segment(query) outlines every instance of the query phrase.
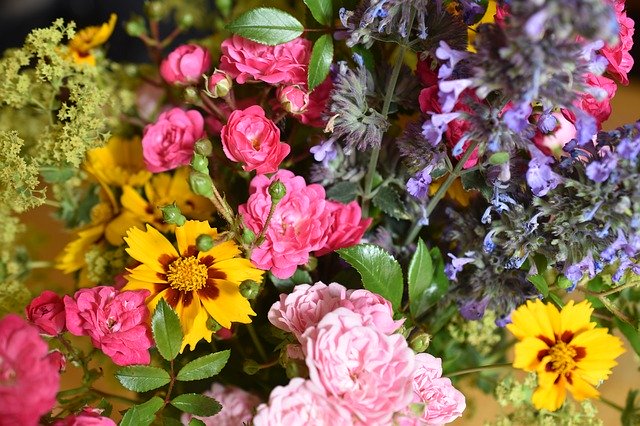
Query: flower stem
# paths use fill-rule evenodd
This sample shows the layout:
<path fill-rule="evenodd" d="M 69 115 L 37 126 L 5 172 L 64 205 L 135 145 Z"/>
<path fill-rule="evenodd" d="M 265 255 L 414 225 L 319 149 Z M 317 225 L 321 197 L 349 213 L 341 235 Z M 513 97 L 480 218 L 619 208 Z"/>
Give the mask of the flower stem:
<path fill-rule="evenodd" d="M 605 404 L 606 405 L 620 412 L 623 412 L 624 410 L 625 409 L 621 406 L 617 404 L 612 401 L 600 396 L 599 400 Z"/>
<path fill-rule="evenodd" d="M 246 325 L 247 329 L 252 341 L 264 363 L 265 362 L 269 359 L 268 358 L 266 352 L 256 333 L 254 328 L 252 324 L 250 323 Z"/>
<path fill-rule="evenodd" d="M 444 376 L 449 377 L 453 377 L 472 373 L 495 369 L 508 367 L 512 367 L 512 363 L 502 363 L 498 364 L 494 364 L 465 369 L 456 371 L 454 372 L 445 374 Z"/>
<path fill-rule="evenodd" d="M 174 372 L 174 360 L 170 360 L 170 380 L 164 402 L 163 409 L 168 404 L 171 399 L 171 394 L 176 380 L 176 376 Z"/>
<path fill-rule="evenodd" d="M 133 399 L 120 395 L 114 394 L 107 392 L 92 387 L 88 389 L 92 393 L 98 396 L 109 399 L 115 400 L 129 404 L 138 404 L 138 400 Z"/>
<path fill-rule="evenodd" d="M 268 215 L 264 224 L 260 232 L 255 241 L 253 248 L 259 247 L 262 243 L 264 241 L 266 232 L 269 226 L 271 220 L 276 209 L 278 203 L 276 203 L 272 201 Z"/>

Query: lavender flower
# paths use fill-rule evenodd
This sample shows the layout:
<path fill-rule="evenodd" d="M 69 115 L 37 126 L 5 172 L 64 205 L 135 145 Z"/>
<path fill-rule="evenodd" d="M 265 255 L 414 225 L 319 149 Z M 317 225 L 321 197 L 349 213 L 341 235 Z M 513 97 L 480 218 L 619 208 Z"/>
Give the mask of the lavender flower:
<path fill-rule="evenodd" d="M 531 104 L 527 102 L 528 103 L 522 103 L 515 106 L 504 113 L 503 118 L 509 129 L 515 132 L 520 133 L 526 129 L 529 125 L 528 119 L 531 114 L 532 110 Z"/>
<path fill-rule="evenodd" d="M 423 200 L 427 198 L 429 187 L 432 181 L 430 174 L 433 169 L 433 166 L 428 166 L 409 179 L 406 185 L 407 188 L 407 192 L 416 198 Z"/>
<path fill-rule="evenodd" d="M 466 89 L 473 85 L 473 80 L 469 79 L 459 79 L 457 80 L 448 80 L 440 81 L 438 85 L 438 99 L 443 113 L 448 113 L 452 111 L 461 93 Z"/>
<path fill-rule="evenodd" d="M 601 183 L 607 180 L 615 169 L 617 165 L 618 161 L 618 156 L 612 153 L 607 153 L 603 159 L 599 161 L 593 161 L 587 165 L 586 169 L 586 173 L 589 178 L 595 182 Z"/>
<path fill-rule="evenodd" d="M 595 118 L 581 110 L 574 111 L 576 116 L 576 120 L 575 124 L 576 130 L 576 138 L 578 145 L 583 146 L 592 140 L 593 136 L 597 133 L 597 123 Z"/>
<path fill-rule="evenodd" d="M 441 80 L 448 78 L 452 75 L 454 69 L 459 62 L 465 59 L 469 56 L 469 52 L 460 51 L 452 49 L 446 42 L 441 40 L 439 46 L 436 50 L 436 57 L 442 61 L 444 61 L 439 70 L 438 77 Z"/>
<path fill-rule="evenodd" d="M 437 146 L 442 140 L 442 136 L 447 129 L 448 123 L 459 117 L 462 114 L 455 112 L 457 113 L 432 114 L 428 120 L 423 125 L 422 130 L 422 134 L 431 145 L 433 147 Z"/>
<path fill-rule="evenodd" d="M 571 265 L 566 268 L 564 275 L 572 282 L 572 286 L 566 290 L 569 291 L 573 291 L 578 283 L 583 277 L 587 272 L 589 277 L 590 278 L 594 278 L 597 272 L 596 269 L 596 264 L 594 261 L 591 251 L 589 251 L 587 255 L 579 262 Z"/>
<path fill-rule="evenodd" d="M 479 300 L 474 299 L 465 301 L 459 305 L 459 309 L 460 313 L 465 319 L 470 320 L 478 320 L 482 318 L 489 303 L 490 299 L 488 296 L 486 296 Z"/>
<path fill-rule="evenodd" d="M 315 161 L 321 162 L 326 167 L 330 161 L 334 160 L 337 156 L 337 152 L 335 146 L 334 147 L 335 138 L 330 138 L 317 145 L 310 148 L 310 152 L 313 154 Z"/>
<path fill-rule="evenodd" d="M 539 116 L 537 124 L 538 129 L 543 133 L 546 134 L 550 133 L 556 130 L 556 128 L 558 125 L 558 121 L 555 116 L 554 116 L 549 112 L 545 112 Z"/>
<path fill-rule="evenodd" d="M 445 267 L 445 273 L 450 280 L 457 281 L 457 273 L 461 272 L 464 266 L 465 265 L 474 262 L 475 258 L 470 256 L 475 256 L 475 252 L 469 251 L 464 253 L 464 257 L 459 258 L 452 254 L 453 253 L 448 253 L 448 257 L 452 259 L 451 263 L 447 264 Z"/>
<path fill-rule="evenodd" d="M 532 156 L 532 158 L 528 164 L 528 169 L 526 173 L 526 177 L 527 183 L 531 189 L 533 194 L 539 197 L 545 196 L 549 191 L 555 189 L 562 181 L 562 177 L 553 171 L 549 166 L 553 161 L 553 159 L 543 154 L 540 150 L 531 145 L 530 149 Z"/>

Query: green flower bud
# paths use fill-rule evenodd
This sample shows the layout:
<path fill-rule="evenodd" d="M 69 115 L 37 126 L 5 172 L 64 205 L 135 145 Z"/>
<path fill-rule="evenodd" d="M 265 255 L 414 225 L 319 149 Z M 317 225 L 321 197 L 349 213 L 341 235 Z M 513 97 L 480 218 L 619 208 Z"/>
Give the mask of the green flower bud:
<path fill-rule="evenodd" d="M 271 183 L 268 189 L 271 199 L 272 203 L 275 204 L 279 203 L 282 198 L 286 195 L 286 187 L 281 181 L 277 180 L 275 182 Z"/>
<path fill-rule="evenodd" d="M 249 300 L 255 299 L 259 293 L 261 286 L 256 282 L 252 280 L 244 280 L 239 287 L 240 292 L 242 296 Z"/>
<path fill-rule="evenodd" d="M 193 104 L 196 104 L 199 100 L 198 90 L 193 87 L 186 87 L 184 91 L 184 98 L 186 102 Z"/>
<path fill-rule="evenodd" d="M 132 37 L 139 37 L 147 33 L 147 29 L 143 18 L 139 16 L 135 16 L 126 23 L 125 29 L 128 35 Z"/>
<path fill-rule="evenodd" d="M 416 334 L 409 343 L 410 348 L 417 353 L 421 353 L 427 350 L 430 344 L 431 336 L 426 333 L 422 332 Z"/>
<path fill-rule="evenodd" d="M 194 152 L 198 154 L 203 156 L 208 157 L 212 154 L 212 150 L 213 150 L 211 141 L 208 139 L 201 139 L 197 141 L 196 142 L 194 146 Z"/>
<path fill-rule="evenodd" d="M 209 171 L 208 166 L 208 160 L 206 156 L 196 153 L 194 153 L 193 157 L 190 163 L 193 169 L 204 174 L 208 174 Z"/>
<path fill-rule="evenodd" d="M 199 251 L 204 252 L 208 251 L 214 247 L 215 243 L 213 238 L 209 235 L 205 234 L 200 234 L 196 239 L 196 247 Z"/>
<path fill-rule="evenodd" d="M 177 23 L 179 28 L 183 30 L 186 30 L 192 27 L 194 23 L 194 18 L 192 14 L 190 13 L 184 13 L 178 18 L 178 22 Z"/>
<path fill-rule="evenodd" d="M 233 85 L 233 83 L 231 79 L 227 73 L 216 69 L 209 77 L 205 76 L 206 80 L 206 92 L 209 97 L 214 98 L 222 98 L 227 96 Z"/>
<path fill-rule="evenodd" d="M 190 187 L 195 194 L 210 198 L 214 196 L 213 183 L 210 176 L 201 172 L 197 171 L 192 171 L 189 178 Z"/>
<path fill-rule="evenodd" d="M 164 2 L 160 1 L 147 1 L 144 5 L 144 10 L 149 19 L 153 21 L 159 21 L 163 20 L 169 10 L 165 6 Z"/>
<path fill-rule="evenodd" d="M 223 328 L 218 322 L 211 317 L 210 316 L 207 320 L 207 321 L 206 325 L 208 329 L 213 331 L 214 333 L 218 331 Z"/>
<path fill-rule="evenodd" d="M 161 212 L 162 210 L 163 218 L 164 222 L 170 224 L 175 224 L 179 226 L 183 226 L 186 222 L 186 218 L 181 212 L 178 206 L 174 202 L 173 204 L 167 205 L 160 207 Z"/>
<path fill-rule="evenodd" d="M 248 244 L 252 244 L 254 241 L 256 237 L 255 233 L 250 229 L 248 228 L 244 228 L 243 231 L 242 235 L 242 239 L 243 243 Z"/>
<path fill-rule="evenodd" d="M 248 359 L 244 361 L 243 366 L 243 370 L 246 374 L 251 375 L 255 375 L 261 368 L 259 364 L 254 360 L 250 359 Z"/>

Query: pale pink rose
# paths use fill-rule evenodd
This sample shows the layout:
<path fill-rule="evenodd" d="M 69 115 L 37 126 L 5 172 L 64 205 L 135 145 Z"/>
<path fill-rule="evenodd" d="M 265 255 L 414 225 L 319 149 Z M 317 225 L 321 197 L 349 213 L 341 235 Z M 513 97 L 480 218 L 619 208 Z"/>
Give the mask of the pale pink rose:
<path fill-rule="evenodd" d="M 348 426 L 353 424 L 350 413 L 342 406 L 338 400 L 324 394 L 323 390 L 310 381 L 299 378 L 293 378 L 287 386 L 278 386 L 273 389 L 270 395 L 268 404 L 261 404 L 258 409 L 253 421 L 254 426 L 286 426 L 302 425 L 325 426 Z"/>
<path fill-rule="evenodd" d="M 310 253 L 323 247 L 327 239 L 327 231 L 330 225 L 330 216 L 326 211 L 325 191 L 321 185 L 315 184 L 307 185 L 302 177 L 296 176 L 290 171 L 281 169 L 270 178 L 260 174 L 253 178 L 250 184 L 248 202 L 237 208 L 246 226 L 257 235 L 262 229 L 271 208 L 271 199 L 268 189 L 272 182 L 279 180 L 286 188 L 286 194 L 277 205 L 267 228 L 264 241 L 252 251 L 251 260 L 258 268 L 271 271 L 277 278 L 284 279 L 291 277 L 298 266 L 307 263 Z"/>
<path fill-rule="evenodd" d="M 198 45 L 192 44 L 177 46 L 162 62 L 160 66 L 160 74 L 167 83 L 172 84 L 187 84 L 197 82 L 210 67 L 211 63 L 211 55 L 206 49 Z"/>
<path fill-rule="evenodd" d="M 562 110 L 559 112 L 553 112 L 552 115 L 556 118 L 557 122 L 556 129 L 552 132 L 546 135 L 538 131 L 533 139 L 534 144 L 546 154 L 548 155 L 563 148 L 565 144 L 575 138 L 577 132 L 574 124 L 570 119 L 571 117 L 568 111 Z"/>
<path fill-rule="evenodd" d="M 266 118 L 264 110 L 259 106 L 255 105 L 243 110 L 236 110 L 231 113 L 227 122 L 221 129 L 221 138 L 224 152 L 228 159 L 242 163 L 245 171 L 255 171 L 259 174 L 276 172 L 281 162 L 289 153 L 291 149 L 289 145 L 280 141 L 280 130 L 270 119 Z"/>
<path fill-rule="evenodd" d="M 598 101 L 592 94 L 586 93 L 582 94 L 580 98 L 576 100 L 575 105 L 596 119 L 599 128 L 601 128 L 602 123 L 608 119 L 611 113 L 611 99 L 614 97 L 617 90 L 617 86 L 615 82 L 609 78 L 592 74 L 586 74 L 585 79 L 586 83 L 593 87 L 601 89 L 604 99 Z"/>
<path fill-rule="evenodd" d="M 80 413 L 67 416 L 67 417 L 54 423 L 53 426 L 116 426 L 116 423 L 111 419 L 105 416 L 101 416 L 102 410 L 90 407 L 85 407 Z"/>
<path fill-rule="evenodd" d="M 361 209 L 357 202 L 353 201 L 348 204 L 344 204 L 332 201 L 327 201 L 327 209 L 331 217 L 331 224 L 328 230 L 328 238 L 324 247 L 315 253 L 316 256 L 321 256 L 344 247 L 349 247 L 359 243 L 366 230 L 373 220 L 370 218 L 363 219 Z"/>
<path fill-rule="evenodd" d="M 466 407 L 465 396 L 452 386 L 450 379 L 442 377 L 442 367 L 441 360 L 429 354 L 422 353 L 415 356 L 416 366 L 413 377 L 414 403 L 420 403 L 425 405 L 425 409 L 420 417 L 408 409 L 403 412 L 403 416 L 398 421 L 399 425 L 404 426 L 435 425 L 443 425 L 451 422 L 462 415 Z"/>
<path fill-rule="evenodd" d="M 414 353 L 408 346 L 403 336 L 399 334 L 386 335 L 374 327 L 364 324 L 363 317 L 345 308 L 338 308 L 328 314 L 313 328 L 308 329 L 302 337 L 310 380 L 329 395 L 340 399 L 342 404 L 362 423 L 380 425 L 390 424 L 394 413 L 404 409 L 412 400 L 412 382 L 414 367 Z"/>
<path fill-rule="evenodd" d="M 278 328 L 291 333 L 299 340 L 301 336 L 308 328 L 313 327 L 328 313 L 341 306 L 341 301 L 347 298 L 347 289 L 340 284 L 336 283 L 325 284 L 317 281 L 314 285 L 304 284 L 296 286 L 291 294 L 280 294 L 280 301 L 274 303 L 268 313 L 268 318 L 271 323 Z"/>
<path fill-rule="evenodd" d="M 64 301 L 66 310 L 67 329 L 73 334 L 79 336 L 85 335 L 90 337 L 94 346 L 101 350 L 113 360 L 117 365 L 148 364 L 150 360 L 149 348 L 153 345 L 149 328 L 146 322 L 150 314 L 144 300 L 149 294 L 148 290 L 125 291 L 121 292 L 112 287 L 104 286 L 100 286 L 92 288 L 82 289 L 75 293 L 74 298 L 65 295 Z"/>
<path fill-rule="evenodd" d="M 64 304 L 61 297 L 49 290 L 45 290 L 41 295 L 32 300 L 25 310 L 26 316 L 29 321 L 38 327 L 41 333 L 52 336 L 57 335 L 64 331 L 65 327 L 65 315 Z"/>
<path fill-rule="evenodd" d="M 625 6 L 625 0 L 608 0 L 614 7 L 619 27 L 619 42 L 614 46 L 606 46 L 600 50 L 601 54 L 606 57 L 609 62 L 607 69 L 608 73 L 620 82 L 625 85 L 629 84 L 628 75 L 634 64 L 634 59 L 630 52 L 633 46 L 634 23 L 633 19 L 629 18 L 624 10 Z"/>
<path fill-rule="evenodd" d="M 222 56 L 220 62 L 220 68 L 226 72 L 240 84 L 253 80 L 263 81 L 270 84 L 306 84 L 308 67 L 311 51 L 311 42 L 302 38 L 297 38 L 289 42 L 275 46 L 269 46 L 260 44 L 241 37 L 234 35 L 221 43 Z"/>
<path fill-rule="evenodd" d="M 39 424 L 39 418 L 54 408 L 60 383 L 59 366 L 56 362 L 48 353 L 48 345 L 40 336 L 37 328 L 29 324 L 17 315 L 11 314 L 0 320 L 0 426 L 34 426 Z"/>
<path fill-rule="evenodd" d="M 192 158 L 195 141 L 205 137 L 204 128 L 204 120 L 201 114 L 195 110 L 186 111 L 179 108 L 174 108 L 162 113 L 156 122 L 145 127 L 142 140 L 144 161 L 148 170 L 155 173 L 171 170 L 190 163 Z"/>
<path fill-rule="evenodd" d="M 261 402 L 259 397 L 240 388 L 233 386 L 225 386 L 219 383 L 214 383 L 209 391 L 204 392 L 205 395 L 213 398 L 222 405 L 222 410 L 213 416 L 202 417 L 184 413 L 181 418 L 182 423 L 186 425 L 193 418 L 201 420 L 208 426 L 240 426 L 244 424 L 251 424 L 255 409 Z"/>
<path fill-rule="evenodd" d="M 393 320 L 393 309 L 390 302 L 381 296 L 365 289 L 360 289 L 356 290 L 348 290 L 347 298 L 340 300 L 340 306 L 348 309 L 362 316 L 364 324 L 373 326 L 381 332 L 385 334 L 392 334 L 402 326 L 404 319 L 396 321 Z"/>
<path fill-rule="evenodd" d="M 280 86 L 276 93 L 277 98 L 284 110 L 289 113 L 296 115 L 304 113 L 309 106 L 310 100 L 309 94 L 305 89 L 298 85 L 289 85 L 287 86 Z"/>
<path fill-rule="evenodd" d="M 216 69 L 211 75 L 208 79 L 208 84 L 207 88 L 211 97 L 215 98 L 219 98 L 227 96 L 232 87 L 233 83 L 231 79 L 227 73 L 223 71 Z"/>

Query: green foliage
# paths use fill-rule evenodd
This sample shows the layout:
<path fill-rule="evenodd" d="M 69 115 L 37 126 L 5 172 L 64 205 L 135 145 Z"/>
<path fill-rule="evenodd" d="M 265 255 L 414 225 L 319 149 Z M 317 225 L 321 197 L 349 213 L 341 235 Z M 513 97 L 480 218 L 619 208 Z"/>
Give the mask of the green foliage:
<path fill-rule="evenodd" d="M 312 90 L 324 81 L 328 74 L 329 74 L 330 66 L 333 60 L 334 49 L 332 35 L 326 34 L 320 37 L 314 44 L 310 60 L 308 74 L 308 84 L 309 90 Z"/>
<path fill-rule="evenodd" d="M 542 295 L 546 298 L 549 294 L 549 287 L 547 282 L 544 276 L 540 274 L 535 275 L 527 276 L 527 280 L 533 284 Z"/>
<path fill-rule="evenodd" d="M 124 415 L 120 423 L 120 426 L 148 426 L 155 420 L 156 412 L 164 406 L 164 402 L 159 396 L 154 396 L 149 400 L 141 404 L 132 406 Z"/>
<path fill-rule="evenodd" d="M 24 284 L 16 280 L 10 280 L 0 279 L 0 317 L 1 317 L 8 313 L 17 312 L 23 312 L 24 307 L 28 304 L 31 298 L 31 294 Z M 2 269 L 4 264 L 0 262 L 0 269 Z"/>
<path fill-rule="evenodd" d="M 360 244 L 355 246 L 338 250 L 340 257 L 346 261 L 358 271 L 361 277 L 364 288 L 380 295 L 391 302 L 394 311 L 398 311 L 401 302 L 403 291 L 403 275 L 400 265 L 394 257 L 382 248 L 378 246 L 370 244 Z"/>
<path fill-rule="evenodd" d="M 634 426 L 640 424 L 640 398 L 638 398 L 639 393 L 640 392 L 636 389 L 629 391 L 626 399 L 625 406 L 622 412 L 621 417 L 621 421 L 623 426 Z"/>
<path fill-rule="evenodd" d="M 134 365 L 121 368 L 115 373 L 116 377 L 125 388 L 139 392 L 145 392 L 151 390 L 156 389 L 169 383 L 171 379 L 169 375 L 165 370 L 156 367 L 140 365 Z"/>
<path fill-rule="evenodd" d="M 15 130 L 0 130 L 0 175 L 0 203 L 10 208 L 14 212 L 19 213 L 42 204 L 45 198 L 42 190 L 36 189 L 39 184 L 38 175 L 38 167 L 36 162 L 33 158 L 25 157 L 23 152 L 24 142 Z"/>
<path fill-rule="evenodd" d="M 349 181 L 341 181 L 330 187 L 326 192 L 327 198 L 344 203 L 348 203 L 356 199 L 359 192 L 359 188 L 357 183 Z"/>
<path fill-rule="evenodd" d="M 184 412 L 200 416 L 213 416 L 221 410 L 222 406 L 214 399 L 201 394 L 187 393 L 176 397 L 169 403 Z"/>
<path fill-rule="evenodd" d="M 333 9 L 332 0 L 304 0 L 305 5 L 306 4 L 315 20 L 323 25 L 330 25 L 332 21 L 333 17 Z"/>
<path fill-rule="evenodd" d="M 212 377 L 218 374 L 226 364 L 230 355 L 230 350 L 226 350 L 203 356 L 192 361 L 185 365 L 177 374 L 177 379 L 181 381 L 187 381 L 200 380 Z"/>
<path fill-rule="evenodd" d="M 306 284 L 312 282 L 312 278 L 308 271 L 298 268 L 295 272 L 293 276 L 287 279 L 280 279 L 276 277 L 270 273 L 268 275 L 270 280 L 279 291 L 289 291 L 297 285 L 302 284 Z"/>
<path fill-rule="evenodd" d="M 411 313 L 414 317 L 418 317 L 425 313 L 428 309 L 438 302 L 438 300 L 445 294 L 450 282 L 444 273 L 444 262 L 440 253 L 439 249 L 435 247 L 429 251 L 425 243 L 419 238 L 416 250 L 410 262 L 408 273 L 409 305 Z"/>
<path fill-rule="evenodd" d="M 196 418 L 192 418 L 189 422 L 188 426 L 206 426 L 206 424 L 201 420 Z"/>
<path fill-rule="evenodd" d="M 272 8 L 261 7 L 247 11 L 226 26 L 229 31 L 256 42 L 268 45 L 276 45 L 288 42 L 300 36 L 304 29 L 303 25 L 294 17 L 287 13 L 278 9 Z"/>
<path fill-rule="evenodd" d="M 379 189 L 372 200 L 373 204 L 385 213 L 390 216 L 397 219 L 410 219 L 406 208 L 403 204 L 397 191 L 393 187 L 386 185 Z"/>
<path fill-rule="evenodd" d="M 151 322 L 153 335 L 158 351 L 162 357 L 169 361 L 174 359 L 178 354 L 181 348 L 183 338 L 183 334 L 178 316 L 172 308 L 168 305 L 164 299 L 160 299 L 153 314 Z"/>

